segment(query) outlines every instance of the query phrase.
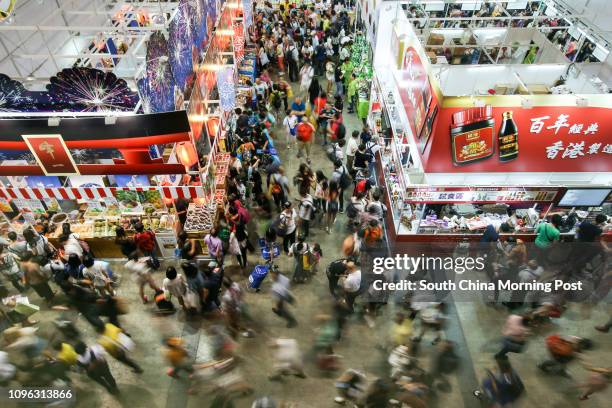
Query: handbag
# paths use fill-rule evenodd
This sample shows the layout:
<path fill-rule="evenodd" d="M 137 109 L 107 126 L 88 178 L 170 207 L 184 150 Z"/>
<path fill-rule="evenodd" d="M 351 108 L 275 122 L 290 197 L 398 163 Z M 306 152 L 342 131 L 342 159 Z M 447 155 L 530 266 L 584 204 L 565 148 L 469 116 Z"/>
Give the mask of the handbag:
<path fill-rule="evenodd" d="M 187 308 L 191 309 L 195 309 L 200 312 L 201 306 L 200 299 L 197 293 L 188 287 L 184 297 L 184 302 Z"/>
<path fill-rule="evenodd" d="M 233 255 L 240 255 L 241 251 L 240 244 L 234 232 L 233 231 L 230 235 L 229 242 L 229 253 Z"/>
<path fill-rule="evenodd" d="M 281 214 L 275 219 L 271 225 L 271 228 L 275 230 L 277 235 L 281 237 L 283 237 L 287 235 L 287 231 L 288 231 L 286 224 Z"/>

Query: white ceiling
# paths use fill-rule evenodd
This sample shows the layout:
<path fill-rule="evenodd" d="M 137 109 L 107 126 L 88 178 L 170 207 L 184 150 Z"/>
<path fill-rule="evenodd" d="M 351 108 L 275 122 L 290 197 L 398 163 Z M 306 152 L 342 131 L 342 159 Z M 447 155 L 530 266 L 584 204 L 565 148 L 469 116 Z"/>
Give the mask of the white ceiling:
<path fill-rule="evenodd" d="M 152 29 L 166 29 L 168 21 L 162 25 L 135 29 L 122 24 L 117 27 L 112 24 L 111 17 L 118 11 L 130 6 L 132 10 L 145 9 L 151 14 L 162 11 L 171 14 L 177 5 L 178 1 L 136 0 L 17 0 L 17 7 L 10 21 L 0 22 L 0 73 L 6 74 L 15 79 L 24 79 L 29 76 L 35 77 L 35 81 L 28 81 L 28 86 L 35 89 L 44 85 L 49 77 L 64 68 L 72 66 L 83 53 L 90 53 L 86 48 L 95 40 L 102 41 L 110 36 L 127 41 L 131 44 L 126 54 L 112 70 L 119 76 L 128 79 L 132 78 L 144 60 L 145 50 L 144 43 Z M 101 61 L 100 57 L 89 56 L 92 62 Z"/>
<path fill-rule="evenodd" d="M 556 0 L 559 2 L 565 4 L 568 8 L 573 9 L 576 13 L 585 15 L 584 21 L 589 23 L 598 31 L 606 37 L 608 41 L 612 44 L 612 9 L 610 0 Z"/>

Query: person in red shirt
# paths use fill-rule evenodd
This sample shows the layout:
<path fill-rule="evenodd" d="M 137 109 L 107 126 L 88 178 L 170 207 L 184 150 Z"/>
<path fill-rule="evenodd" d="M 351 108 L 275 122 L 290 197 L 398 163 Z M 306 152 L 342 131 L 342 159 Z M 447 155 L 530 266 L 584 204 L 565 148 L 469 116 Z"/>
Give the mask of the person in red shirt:
<path fill-rule="evenodd" d="M 314 110 L 317 116 L 319 116 L 321 112 L 324 108 L 326 105 L 327 101 L 327 97 L 325 92 L 322 92 L 320 95 L 315 98 L 314 103 Z"/>
<path fill-rule="evenodd" d="M 302 151 L 306 150 L 306 156 L 308 165 L 311 163 L 310 156 L 311 146 L 315 130 L 314 126 L 309 122 L 307 117 L 305 115 L 302 119 L 301 123 L 298 124 L 296 128 L 296 135 L 298 142 L 298 152 L 297 156 L 299 159 L 302 155 Z"/>

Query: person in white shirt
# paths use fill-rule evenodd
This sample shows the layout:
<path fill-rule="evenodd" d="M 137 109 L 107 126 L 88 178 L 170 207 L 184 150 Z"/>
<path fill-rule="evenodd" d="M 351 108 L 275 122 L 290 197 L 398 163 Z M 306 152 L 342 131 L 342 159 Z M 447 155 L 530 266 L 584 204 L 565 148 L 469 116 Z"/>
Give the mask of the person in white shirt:
<path fill-rule="evenodd" d="M 346 161 L 346 165 L 349 171 L 353 171 L 353 166 L 355 155 L 358 150 L 360 144 L 359 131 L 354 130 L 351 135 L 347 142 L 346 153 L 347 160 Z"/>
<path fill-rule="evenodd" d="M 346 269 L 347 273 L 346 277 L 342 278 L 341 283 L 343 289 L 345 294 L 345 299 L 350 310 L 353 311 L 354 302 L 356 298 L 360 293 L 361 281 L 361 270 L 357 268 L 353 261 L 346 262 Z"/>
<path fill-rule="evenodd" d="M 286 254 L 290 253 L 289 252 L 289 246 L 295 242 L 297 226 L 296 222 L 298 217 L 296 210 L 292 206 L 291 202 L 285 202 L 283 205 L 283 212 L 279 215 L 281 226 L 285 229 L 285 234 L 283 237 L 283 247 Z"/>
<path fill-rule="evenodd" d="M 339 52 L 339 55 L 340 61 L 344 61 L 349 59 L 350 57 L 350 51 L 348 46 L 342 46 Z"/>
<path fill-rule="evenodd" d="M 83 261 L 84 268 L 82 272 L 84 277 L 92 282 L 93 287 L 101 294 L 106 292 L 113 297 L 115 293 L 111 285 L 112 283 L 111 279 L 107 270 L 109 264 L 101 261 L 95 261 L 91 256 L 86 256 Z"/>
<path fill-rule="evenodd" d="M 306 376 L 303 370 L 303 359 L 297 341 L 293 339 L 278 338 L 271 343 L 271 346 L 275 349 L 274 373 L 268 378 L 271 380 L 280 380 L 283 375 L 294 375 L 301 378 L 305 378 Z"/>
<path fill-rule="evenodd" d="M 297 322 L 295 318 L 286 308 L 286 302 L 292 302 L 293 297 L 290 291 L 290 282 L 287 277 L 279 273 L 278 269 L 272 267 L 270 274 L 273 283 L 271 289 L 272 295 L 275 302 L 275 306 L 272 310 L 276 314 L 287 321 L 287 327 L 290 328 L 297 326 Z"/>
<path fill-rule="evenodd" d="M 292 144 L 297 148 L 296 129 L 298 122 L 297 116 L 292 113 L 291 109 L 286 109 L 286 116 L 283 121 L 283 125 L 286 131 L 286 135 L 287 149 L 290 149 Z"/>
<path fill-rule="evenodd" d="M 90 378 L 106 388 L 109 393 L 114 394 L 118 394 L 119 392 L 116 382 L 110 370 L 105 351 L 103 347 L 99 344 L 95 344 L 87 347 L 84 343 L 80 342 L 75 345 L 74 349 L 78 355 L 77 359 L 78 365 L 84 368 L 85 371 Z"/>
<path fill-rule="evenodd" d="M 165 296 L 169 300 L 173 295 L 177 298 L 180 305 L 186 310 L 184 299 L 187 289 L 186 281 L 182 275 L 177 273 L 176 269 L 171 266 L 166 269 L 166 278 L 164 278 L 162 282 L 162 286 Z"/>
<path fill-rule="evenodd" d="M 64 252 L 64 259 L 68 260 L 66 259 L 72 254 L 78 255 L 79 259 L 83 259 L 83 249 L 79 241 L 79 234 L 72 233 L 68 235 L 61 235 L 59 238 L 59 245 L 63 246 Z"/>
<path fill-rule="evenodd" d="M 258 55 L 259 59 L 262 69 L 265 69 L 267 66 L 269 62 L 269 60 L 268 56 L 264 47 L 261 47 L 260 46 Z"/>
<path fill-rule="evenodd" d="M 139 258 L 137 253 L 133 253 L 128 257 L 128 261 L 125 265 L 126 269 L 132 273 L 139 287 L 139 294 L 144 304 L 148 303 L 148 297 L 144 293 L 144 286 L 147 284 L 155 291 L 161 290 L 155 282 L 151 273 L 151 267 L 148 265 L 149 257 L 143 257 Z"/>
<path fill-rule="evenodd" d="M 299 212 L 300 226 L 300 232 L 304 237 L 308 237 L 309 233 L 309 226 L 310 222 L 314 217 L 314 201 L 311 195 L 306 191 L 301 191 L 300 194 Z"/>
<path fill-rule="evenodd" d="M 335 86 L 335 64 L 331 61 L 333 60 L 329 59 L 325 66 L 325 76 L 327 81 L 326 92 L 328 95 L 332 95 L 332 92 Z M 327 44 L 326 42 L 326 46 L 327 48 Z M 332 54 L 333 56 L 333 52 L 332 50 Z"/>
<path fill-rule="evenodd" d="M 314 52 L 314 47 L 311 45 L 310 40 L 306 40 L 301 50 L 302 56 L 305 62 L 306 61 L 312 61 L 312 57 Z"/>
<path fill-rule="evenodd" d="M 303 66 L 300 71 L 300 90 L 302 94 L 307 96 L 308 92 L 314 76 L 314 69 L 311 65 L 309 61 L 305 61 Z"/>

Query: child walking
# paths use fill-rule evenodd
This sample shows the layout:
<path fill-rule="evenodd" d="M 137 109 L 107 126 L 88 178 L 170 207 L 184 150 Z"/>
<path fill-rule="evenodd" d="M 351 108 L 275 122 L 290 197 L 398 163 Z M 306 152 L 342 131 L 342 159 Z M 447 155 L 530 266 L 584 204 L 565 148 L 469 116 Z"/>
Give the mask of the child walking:
<path fill-rule="evenodd" d="M 295 148 L 297 146 L 296 135 L 296 129 L 298 121 L 297 116 L 293 114 L 291 109 L 286 109 L 286 116 L 283 121 L 283 125 L 286 131 L 286 137 L 287 149 L 291 149 L 291 144 L 293 144 Z"/>

